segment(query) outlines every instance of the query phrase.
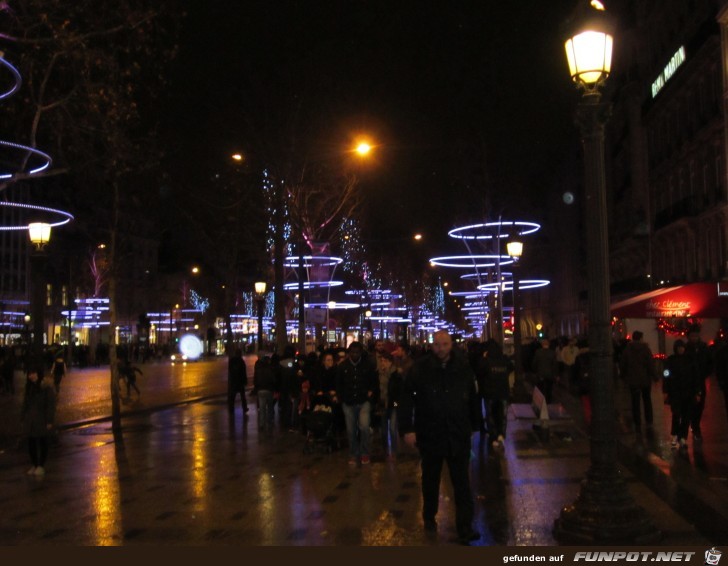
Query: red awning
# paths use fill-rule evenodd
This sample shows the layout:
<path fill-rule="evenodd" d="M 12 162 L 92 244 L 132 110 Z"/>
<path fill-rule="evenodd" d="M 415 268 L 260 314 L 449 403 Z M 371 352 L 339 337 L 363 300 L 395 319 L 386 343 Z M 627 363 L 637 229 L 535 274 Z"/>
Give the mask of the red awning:
<path fill-rule="evenodd" d="M 728 296 L 718 293 L 722 286 L 718 283 L 695 283 L 674 287 L 662 288 L 627 299 L 616 302 L 611 305 L 611 315 L 620 318 L 661 318 L 684 317 L 719 318 L 728 318 Z"/>

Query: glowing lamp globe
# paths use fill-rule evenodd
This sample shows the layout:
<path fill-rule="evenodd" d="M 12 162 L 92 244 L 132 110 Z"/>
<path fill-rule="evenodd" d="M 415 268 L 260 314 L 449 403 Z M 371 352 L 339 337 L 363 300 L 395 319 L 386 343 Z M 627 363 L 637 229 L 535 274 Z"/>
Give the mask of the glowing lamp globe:
<path fill-rule="evenodd" d="M 47 223 L 37 222 L 28 224 L 28 229 L 30 241 L 39 249 L 43 247 L 50 240 L 51 230 L 51 225 Z"/>
<path fill-rule="evenodd" d="M 522 256 L 523 250 L 523 243 L 519 241 L 511 241 L 506 244 L 507 254 L 511 257 L 517 260 Z"/>
<path fill-rule="evenodd" d="M 613 45 L 612 22 L 607 18 L 604 6 L 596 0 L 592 0 L 588 5 L 582 1 L 572 23 L 572 30 L 565 42 L 566 55 L 570 74 L 574 82 L 588 90 L 593 89 L 606 79 L 611 71 L 611 64 Z"/>
<path fill-rule="evenodd" d="M 256 282 L 254 283 L 255 293 L 259 295 L 261 295 L 265 294 L 267 285 L 266 282 L 262 281 L 263 282 Z"/>

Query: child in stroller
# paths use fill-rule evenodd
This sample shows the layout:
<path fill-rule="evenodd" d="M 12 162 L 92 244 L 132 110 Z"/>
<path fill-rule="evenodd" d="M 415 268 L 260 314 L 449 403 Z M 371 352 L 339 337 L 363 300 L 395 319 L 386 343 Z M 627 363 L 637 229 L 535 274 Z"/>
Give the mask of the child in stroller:
<path fill-rule="evenodd" d="M 306 453 L 313 453 L 317 447 L 322 449 L 329 453 L 333 452 L 337 447 L 337 442 L 334 430 L 334 417 L 332 404 L 326 395 L 322 394 L 314 396 L 311 404 L 312 408 L 308 411 L 302 414 L 302 419 L 305 430 L 306 438 L 303 451 Z"/>

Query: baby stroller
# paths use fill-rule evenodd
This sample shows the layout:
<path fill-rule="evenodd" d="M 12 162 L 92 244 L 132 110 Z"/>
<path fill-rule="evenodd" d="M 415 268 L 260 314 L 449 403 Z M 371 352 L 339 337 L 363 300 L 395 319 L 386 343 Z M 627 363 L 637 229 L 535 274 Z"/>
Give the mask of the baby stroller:
<path fill-rule="evenodd" d="M 334 427 L 334 421 L 333 408 L 331 403 L 327 397 L 323 395 L 317 395 L 312 402 L 312 409 L 302 416 L 306 432 L 305 442 L 303 452 L 307 454 L 313 453 L 318 449 L 324 450 L 326 453 L 330 453 L 337 449 L 337 442 Z"/>

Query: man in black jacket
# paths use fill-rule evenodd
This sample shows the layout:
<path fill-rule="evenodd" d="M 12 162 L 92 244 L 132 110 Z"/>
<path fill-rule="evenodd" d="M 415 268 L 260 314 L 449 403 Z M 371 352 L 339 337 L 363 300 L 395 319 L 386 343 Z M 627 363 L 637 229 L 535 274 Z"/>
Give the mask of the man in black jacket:
<path fill-rule="evenodd" d="M 245 363 L 242 357 L 242 349 L 236 348 L 228 361 L 228 389 L 227 393 L 228 411 L 232 416 L 234 413 L 234 406 L 237 395 L 239 394 L 244 415 L 247 413 L 247 405 L 245 395 L 245 389 L 247 378 Z"/>
<path fill-rule="evenodd" d="M 360 463 L 367 466 L 370 462 L 370 435 L 371 411 L 373 403 L 377 399 L 379 386 L 378 377 L 375 366 L 366 358 L 362 357 L 363 347 L 360 342 L 354 341 L 349 346 L 347 352 L 347 358 L 337 366 L 336 385 L 336 391 L 337 401 L 341 402 L 346 425 L 349 447 L 349 463 L 355 465 Z"/>
<path fill-rule="evenodd" d="M 479 428 L 477 387 L 475 376 L 466 357 L 453 349 L 452 339 L 446 331 L 437 331 L 433 338 L 432 351 L 415 362 L 406 380 L 402 406 L 402 430 L 405 434 L 405 442 L 411 444 L 415 441 L 421 457 L 424 529 L 430 532 L 437 531 L 436 516 L 438 509 L 440 479 L 443 461 L 447 462 L 454 493 L 457 531 L 461 543 L 468 544 L 481 536 L 472 527 L 474 505 L 470 486 L 469 465 L 471 450 L 471 434 Z"/>
<path fill-rule="evenodd" d="M 691 362 L 699 379 L 699 389 L 695 404 L 692 409 L 692 414 L 690 420 L 690 427 L 692 431 L 694 441 L 702 441 L 701 423 L 702 415 L 704 410 L 707 390 L 706 382 L 712 371 L 711 357 L 706 343 L 701 340 L 700 335 L 700 326 L 694 325 L 688 329 L 685 354 Z"/>

